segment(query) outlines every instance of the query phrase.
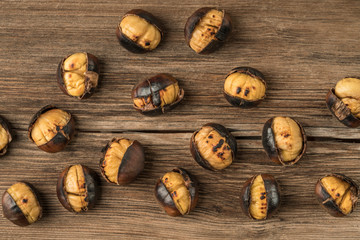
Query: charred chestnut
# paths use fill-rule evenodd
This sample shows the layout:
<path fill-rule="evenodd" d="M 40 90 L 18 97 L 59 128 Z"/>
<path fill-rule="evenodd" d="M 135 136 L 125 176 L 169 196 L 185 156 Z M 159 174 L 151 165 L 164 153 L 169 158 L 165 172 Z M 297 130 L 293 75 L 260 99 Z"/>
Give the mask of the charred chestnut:
<path fill-rule="evenodd" d="M 207 7 L 199 9 L 192 14 L 188 19 L 185 26 L 184 32 L 186 41 L 190 48 L 194 50 L 197 53 L 201 54 L 206 53 L 210 53 L 214 51 L 221 46 L 224 41 L 228 38 L 232 30 L 232 22 L 230 16 L 223 10 L 219 10 Z"/>
<path fill-rule="evenodd" d="M 104 154 L 103 158 L 100 161 L 100 169 L 103 176 L 108 182 L 120 185 L 128 184 L 129 183 L 136 179 L 137 176 L 143 171 L 144 167 L 145 156 L 144 151 L 142 145 L 138 141 L 134 140 L 134 141 L 124 138 L 113 138 L 105 147 L 102 151 Z"/>
<path fill-rule="evenodd" d="M 348 127 L 355 128 L 360 126 L 360 78 L 349 77 L 341 80 L 336 84 L 335 88 L 330 89 L 326 97 L 326 102 L 329 109 L 334 116 L 342 123 Z"/>
<path fill-rule="evenodd" d="M 242 209 L 245 215 L 253 219 L 258 220 L 264 220 L 270 218 L 278 209 L 280 205 L 281 200 L 280 195 L 280 189 L 278 184 L 276 180 L 272 175 L 266 174 L 260 174 L 254 176 L 246 181 L 242 189 L 240 199 Z"/>
<path fill-rule="evenodd" d="M 252 107 L 258 105 L 265 97 L 266 87 L 266 83 L 263 74 L 259 71 L 253 68 L 249 67 L 239 67 L 233 69 L 227 76 L 224 85 L 224 95 L 227 101 L 231 104 L 238 107 Z"/>
<path fill-rule="evenodd" d="M 163 37 L 163 33 L 160 21 L 154 16 L 150 13 L 146 11 L 139 9 L 133 9 L 126 13 L 122 18 L 116 30 L 116 34 L 119 41 L 122 46 L 129 51 L 135 53 L 144 53 L 153 50 L 158 46 L 161 41 Z"/>
<path fill-rule="evenodd" d="M 335 173 L 336 174 L 330 174 L 318 180 L 315 189 L 315 194 L 317 199 L 322 207 L 331 215 L 337 217 L 342 217 L 352 213 L 356 205 L 358 199 L 359 189 L 358 185 L 354 181 L 348 177 L 344 175 Z"/>
<path fill-rule="evenodd" d="M 80 99 L 88 98 L 94 93 L 95 89 L 98 85 L 100 70 L 98 59 L 93 55 L 89 53 L 83 52 L 79 52 L 66 57 L 59 63 L 57 71 L 57 81 L 60 88 L 64 93 L 70 96 Z"/>
<path fill-rule="evenodd" d="M 163 113 L 175 107 L 183 99 L 184 95 L 184 90 L 179 88 L 178 82 L 175 78 L 168 74 L 159 74 L 155 76 L 145 80 L 139 83 L 133 87 L 132 93 L 132 97 L 134 104 L 134 108 L 140 112 L 146 115 L 154 115 Z"/>
<path fill-rule="evenodd" d="M 181 168 L 176 168 L 167 173 L 161 178 L 157 181 L 155 189 L 155 194 L 156 198 L 160 204 L 164 209 L 168 215 L 172 216 L 176 216 L 188 214 L 194 209 L 197 203 L 198 199 L 198 188 L 197 181 L 185 170 Z"/>
<path fill-rule="evenodd" d="M 275 117 L 268 120 L 264 125 L 262 135 L 262 143 L 266 153 L 271 160 L 279 164 L 286 165 L 292 165 L 299 161 L 305 152 L 307 143 L 306 142 L 306 137 L 305 132 L 300 123 L 293 119 L 288 117 Z"/>
<path fill-rule="evenodd" d="M 223 126 L 219 124 L 213 123 L 209 123 L 204 125 L 201 129 L 197 131 L 192 135 L 190 143 L 190 149 L 193 157 L 199 165 L 206 169 L 215 171 L 217 170 L 221 170 L 227 167 L 232 163 L 236 156 L 237 150 L 237 145 L 236 140 L 232 134 Z"/>
<path fill-rule="evenodd" d="M 68 211 L 76 213 L 84 212 L 94 207 L 95 204 L 99 196 L 100 190 L 98 186 L 96 173 L 87 167 L 79 164 L 77 165 L 72 165 L 66 168 L 61 174 L 58 179 L 57 186 L 57 196 L 60 202 Z"/>
<path fill-rule="evenodd" d="M 63 150 L 70 141 L 73 136 L 75 132 L 75 123 L 74 119 L 70 113 L 60 109 L 54 106 L 48 105 L 38 111 L 33 117 L 30 122 L 28 129 L 28 136 L 32 142 L 33 142 L 42 150 L 50 153 L 54 153 Z"/>
<path fill-rule="evenodd" d="M 8 146 L 12 140 L 12 137 L 10 131 L 10 126 L 9 124 L 4 118 L 0 117 L 0 156 L 5 155 L 7 151 Z"/>
<path fill-rule="evenodd" d="M 42 209 L 37 192 L 34 187 L 29 184 L 24 182 L 17 182 L 4 192 L 2 199 L 2 203 L 3 213 L 6 218 L 15 224 L 19 226 L 26 226 L 31 224 L 35 222 L 41 218 L 42 214 Z"/>

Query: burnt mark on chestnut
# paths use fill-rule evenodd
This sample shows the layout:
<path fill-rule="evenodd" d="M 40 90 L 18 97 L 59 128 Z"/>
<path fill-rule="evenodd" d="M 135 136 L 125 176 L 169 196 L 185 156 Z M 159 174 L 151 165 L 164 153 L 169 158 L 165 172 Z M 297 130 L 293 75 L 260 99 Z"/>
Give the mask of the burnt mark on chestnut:
<path fill-rule="evenodd" d="M 12 140 L 11 129 L 9 122 L 4 118 L 0 116 L 0 156 L 2 156 L 6 154 L 7 150 L 9 145 Z"/>

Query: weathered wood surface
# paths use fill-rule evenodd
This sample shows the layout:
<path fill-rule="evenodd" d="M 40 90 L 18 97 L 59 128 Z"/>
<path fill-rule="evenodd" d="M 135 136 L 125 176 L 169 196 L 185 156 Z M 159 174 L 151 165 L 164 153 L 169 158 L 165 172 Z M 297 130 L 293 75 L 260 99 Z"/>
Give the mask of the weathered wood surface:
<path fill-rule="evenodd" d="M 0 6 L 0 114 L 10 121 L 16 135 L 7 155 L 1 158 L 0 179 L 1 193 L 17 180 L 27 180 L 40 190 L 45 206 L 45 215 L 37 224 L 21 229 L 0 217 L 0 238 L 112 239 L 116 238 L 153 239 L 336 239 L 358 239 L 360 234 L 360 210 L 343 219 L 332 218 L 318 206 L 313 193 L 317 179 L 329 172 L 340 172 L 360 181 L 359 153 L 360 129 L 347 129 L 333 118 L 325 105 L 324 98 L 329 88 L 346 75 L 360 75 L 360 2 L 356 0 L 300 1 L 275 0 L 267 1 L 161 1 L 20 1 L 2 0 Z M 97 171 L 101 148 L 114 136 L 124 136 L 139 140 L 145 147 L 147 157 L 145 170 L 135 182 L 125 187 L 113 186 L 102 180 L 102 197 L 94 210 L 82 215 L 74 215 L 64 210 L 56 198 L 55 187 L 58 174 L 69 164 L 82 163 Z M 261 145 L 262 124 L 269 118 L 276 115 L 286 115 L 294 117 L 302 123 L 309 138 L 307 154 L 295 167 L 282 168 L 268 161 Z M 235 28 L 233 36 L 219 51 L 207 56 L 196 55 L 186 46 L 183 35 L 183 26 L 193 11 L 202 6 L 212 6 L 225 9 L 232 17 Z M 190 158 L 189 143 L 191 132 L 210 121 L 221 123 L 230 129 L 238 139 L 239 151 L 236 161 L 226 170 L 214 173 L 202 169 Z M 31 117 L 39 108 L 50 103 L 71 111 L 76 116 L 78 132 L 74 140 L 62 153 L 48 154 L 37 149 L 27 138 L 27 124 Z M 200 201 L 194 212 L 183 218 L 170 218 L 159 208 L 153 195 L 153 190 L 156 179 L 175 166 L 185 167 L 200 180 Z M 102 81 L 99 90 L 89 99 L 81 102 L 66 96 L 58 89 L 55 79 L 56 67 L 61 58 L 76 51 L 87 51 L 99 57 L 102 65 Z M 179 80 L 186 93 L 184 101 L 177 108 L 165 115 L 153 118 L 143 116 L 133 110 L 130 95 L 131 88 L 136 82 L 161 72 L 170 73 Z M 132 8 L 141 8 L 150 11 L 161 19 L 166 27 L 165 40 L 155 52 L 136 56 L 120 47 L 115 36 L 115 29 L 121 15 Z M 268 221 L 258 222 L 251 221 L 242 214 L 239 204 L 240 187 L 247 178 L 261 172 L 271 173 L 278 179 L 282 187 L 283 202 L 278 214 Z M 255 109 L 245 110 L 231 107 L 222 96 L 223 77 L 236 66 L 251 66 L 263 71 L 269 87 L 266 100 Z"/>

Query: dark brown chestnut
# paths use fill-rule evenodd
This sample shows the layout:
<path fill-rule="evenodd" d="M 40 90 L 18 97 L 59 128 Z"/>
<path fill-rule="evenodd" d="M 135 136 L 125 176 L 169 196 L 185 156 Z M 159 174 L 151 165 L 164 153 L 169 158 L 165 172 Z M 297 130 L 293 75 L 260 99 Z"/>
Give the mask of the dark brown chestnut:
<path fill-rule="evenodd" d="M 68 56 L 61 61 L 58 66 L 57 73 L 57 79 L 58 85 L 63 92 L 68 95 L 80 99 L 84 99 L 90 97 L 94 93 L 95 89 L 98 85 L 100 70 L 99 62 L 97 58 L 93 55 L 89 53 L 83 52 L 79 52 Z"/>
<path fill-rule="evenodd" d="M 266 153 L 271 160 L 279 164 L 284 165 L 292 165 L 299 161 L 301 157 L 302 157 L 306 150 L 307 142 L 305 132 L 300 123 L 293 119 L 288 117 L 273 117 L 267 121 L 264 125 L 262 135 L 262 143 Z"/>
<path fill-rule="evenodd" d="M 124 185 L 129 183 L 135 180 L 138 175 L 143 171 L 144 167 L 145 156 L 143 147 L 138 141 L 134 140 L 134 141 L 124 138 L 113 138 L 105 147 L 102 151 L 104 155 L 100 162 L 100 168 L 102 175 L 108 182 L 120 185 Z"/>
<path fill-rule="evenodd" d="M 15 224 L 19 226 L 26 226 L 31 224 L 37 221 L 41 218 L 42 214 L 42 207 L 39 201 L 39 197 L 37 192 L 34 187 L 30 184 L 25 182 L 17 182 L 4 192 L 2 199 L 3 215 L 9 220 Z"/>
<path fill-rule="evenodd" d="M 232 31 L 232 22 L 230 16 L 223 10 L 219 10 L 212 8 L 208 7 L 204 7 L 199 9 L 192 14 L 188 19 L 185 26 L 184 32 L 186 41 L 189 47 L 197 53 L 202 54 L 210 53 L 218 49 L 229 36 Z"/>
<path fill-rule="evenodd" d="M 215 171 L 224 169 L 230 165 L 236 157 L 237 151 L 237 145 L 236 140 L 232 134 L 223 126 L 219 124 L 213 123 L 209 123 L 204 125 L 201 129 L 193 133 L 190 143 L 190 147 L 191 153 L 196 162 L 201 166 L 206 169 Z"/>
<path fill-rule="evenodd" d="M 96 173 L 92 170 L 85 166 L 79 164 L 69 166 L 61 173 L 58 179 L 57 186 L 57 196 L 59 200 L 63 207 L 67 209 L 68 211 L 76 213 L 85 212 L 94 207 L 100 193 L 100 189 L 97 182 L 98 180 Z"/>
<path fill-rule="evenodd" d="M 327 106 L 333 115 L 343 124 L 348 127 L 355 128 L 360 126 L 360 78 L 348 77 L 341 80 L 336 84 L 335 88 L 331 88 L 326 96 L 326 100 Z"/>
<path fill-rule="evenodd" d="M 358 198 L 359 192 L 359 188 L 357 184 L 350 178 L 342 174 L 333 173 L 319 179 L 316 185 L 315 190 L 315 194 L 317 199 L 322 207 L 331 215 L 335 217 L 342 217 L 352 213 L 356 205 Z"/>
<path fill-rule="evenodd" d="M 184 95 L 184 90 L 180 88 L 177 80 L 172 76 L 168 74 L 159 74 L 155 76 L 145 80 L 139 83 L 133 87 L 132 93 L 132 97 L 134 104 L 134 108 L 143 114 L 148 115 L 155 115 L 167 112 L 179 104 L 179 102 L 183 99 Z"/>
<path fill-rule="evenodd" d="M 272 175 L 266 174 L 258 174 L 247 180 L 243 186 L 240 197 L 241 207 L 245 215 L 255 220 L 264 220 L 270 218 L 278 209 L 280 205 L 281 201 L 280 192 L 280 188 L 276 180 Z"/>
<path fill-rule="evenodd" d="M 249 107 L 253 107 L 259 104 L 265 97 L 266 87 L 266 83 L 264 77 L 262 73 L 256 69 L 249 67 L 239 67 L 233 69 L 227 76 L 224 85 L 224 95 L 227 101 L 234 106 L 246 108 Z"/>
<path fill-rule="evenodd" d="M 197 203 L 198 199 L 198 185 L 196 179 L 188 173 L 185 169 L 179 168 L 175 168 L 170 172 L 166 173 L 163 177 L 158 180 L 155 187 L 155 197 L 166 212 L 169 215 L 174 217 L 177 216 L 188 214 L 194 209 Z"/>
<path fill-rule="evenodd" d="M 70 141 L 73 136 L 75 132 L 75 121 L 72 115 L 68 112 L 51 105 L 47 105 L 38 111 L 32 118 L 29 125 L 28 130 L 28 135 L 29 139 L 33 142 L 42 150 L 46 152 L 53 153 L 63 150 Z"/>
<path fill-rule="evenodd" d="M 155 49 L 159 44 L 163 38 L 163 34 L 162 25 L 158 19 L 150 13 L 141 9 L 133 9 L 126 13 L 122 18 L 116 30 L 116 34 L 119 41 L 122 46 L 129 51 L 135 53 L 143 53 L 151 51 Z"/>
<path fill-rule="evenodd" d="M 12 136 L 10 130 L 10 125 L 7 120 L 3 118 L 0 115 L 0 156 L 2 156 L 6 154 L 8 147 L 8 146 L 12 140 Z"/>

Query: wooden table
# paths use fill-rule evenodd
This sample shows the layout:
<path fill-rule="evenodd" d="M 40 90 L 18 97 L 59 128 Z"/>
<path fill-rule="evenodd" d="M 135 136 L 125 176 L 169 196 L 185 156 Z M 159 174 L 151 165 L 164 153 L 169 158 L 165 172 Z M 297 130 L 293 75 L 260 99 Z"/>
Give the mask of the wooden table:
<path fill-rule="evenodd" d="M 204 1 L 198 4 L 191 0 L 175 1 L 68 1 L 38 1 L 2 0 L 0 6 L 0 114 L 11 122 L 16 137 L 6 156 L 1 157 L 0 186 L 1 193 L 18 180 L 30 181 L 40 191 L 44 204 L 44 216 L 40 221 L 26 228 L 17 227 L 4 218 L 0 218 L 0 238 L 113 239 L 117 238 L 150 239 L 341 239 L 360 238 L 360 211 L 356 210 L 349 216 L 341 219 L 332 217 L 320 208 L 314 197 L 314 186 L 318 178 L 328 173 L 339 172 L 360 181 L 360 130 L 346 128 L 333 117 L 326 107 L 324 99 L 328 89 L 344 76 L 360 74 L 360 2 L 356 0 L 298 1 L 277 0 L 263 1 Z M 139 140 L 146 148 L 146 169 L 135 182 L 127 186 L 110 185 L 102 179 L 102 195 L 95 208 L 85 214 L 75 215 L 68 212 L 58 202 L 55 190 L 58 175 L 69 164 L 84 164 L 97 171 L 102 147 L 115 135 Z M 266 120 L 276 115 L 287 115 L 295 118 L 303 124 L 308 137 L 308 149 L 306 155 L 293 167 L 282 167 L 268 161 L 261 143 L 261 131 Z M 224 8 L 232 17 L 235 29 L 231 39 L 218 51 L 210 55 L 197 55 L 184 43 L 183 28 L 187 18 L 197 9 L 204 6 Z M 209 172 L 196 164 L 189 151 L 189 140 L 193 132 L 207 122 L 216 122 L 225 125 L 236 137 L 238 145 L 237 159 L 229 168 L 220 172 Z M 36 111 L 49 103 L 72 112 L 77 122 L 77 135 L 63 152 L 51 154 L 39 150 L 27 137 L 28 122 Z M 55 75 L 58 62 L 65 56 L 78 51 L 86 51 L 94 54 L 101 60 L 102 74 L 101 86 L 90 99 L 81 101 L 65 96 L 56 85 Z M 187 169 L 197 177 L 200 183 L 200 200 L 195 210 L 189 216 L 174 218 L 167 216 L 156 202 L 153 191 L 156 180 L 176 165 Z M 132 108 L 131 87 L 139 81 L 161 72 L 169 73 L 178 79 L 185 92 L 184 101 L 172 111 L 160 117 L 144 117 Z M 115 29 L 121 16 L 132 8 L 142 8 L 159 17 L 166 27 L 165 39 L 156 51 L 142 55 L 131 54 L 119 46 L 115 34 Z M 279 212 L 267 221 L 254 222 L 244 216 L 239 205 L 240 188 L 245 180 L 257 173 L 272 173 L 281 183 L 283 201 Z M 223 98 L 222 90 L 225 76 L 233 67 L 251 66 L 263 71 L 268 84 L 267 99 L 254 109 L 241 109 L 233 107 Z"/>

